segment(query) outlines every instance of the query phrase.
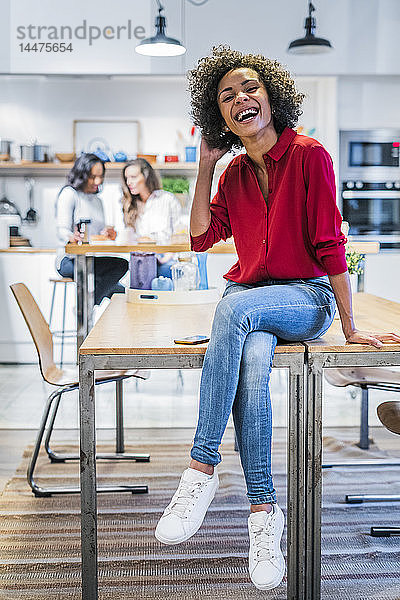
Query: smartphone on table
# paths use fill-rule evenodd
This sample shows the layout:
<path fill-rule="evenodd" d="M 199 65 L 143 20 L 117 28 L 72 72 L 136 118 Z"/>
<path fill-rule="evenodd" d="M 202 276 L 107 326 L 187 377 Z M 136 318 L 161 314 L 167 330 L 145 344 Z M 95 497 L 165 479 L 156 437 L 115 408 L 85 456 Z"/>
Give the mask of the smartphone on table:
<path fill-rule="evenodd" d="M 196 335 L 194 336 L 189 336 L 178 339 L 175 339 L 174 342 L 176 344 L 188 345 L 192 345 L 201 344 L 209 342 L 209 338 L 207 336 L 203 335 Z"/>

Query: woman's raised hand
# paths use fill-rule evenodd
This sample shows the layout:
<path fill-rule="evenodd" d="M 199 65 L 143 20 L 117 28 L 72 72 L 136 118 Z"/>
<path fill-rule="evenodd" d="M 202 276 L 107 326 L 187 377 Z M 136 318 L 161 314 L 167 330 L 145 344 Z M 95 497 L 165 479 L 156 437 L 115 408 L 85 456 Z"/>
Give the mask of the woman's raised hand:
<path fill-rule="evenodd" d="M 202 138 L 200 148 L 200 162 L 213 163 L 215 164 L 220 158 L 228 152 L 229 148 L 222 149 L 211 148 L 208 144 L 204 138 Z"/>

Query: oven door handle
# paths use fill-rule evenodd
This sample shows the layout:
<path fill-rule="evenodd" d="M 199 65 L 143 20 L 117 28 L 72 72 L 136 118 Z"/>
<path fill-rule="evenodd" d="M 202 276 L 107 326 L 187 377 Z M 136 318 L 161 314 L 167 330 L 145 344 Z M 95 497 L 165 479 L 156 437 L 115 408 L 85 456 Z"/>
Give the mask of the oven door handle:
<path fill-rule="evenodd" d="M 345 190 L 342 194 L 343 199 L 370 199 L 368 198 L 377 199 L 400 199 L 400 191 L 394 190 L 381 190 L 377 191 L 371 190 L 362 191 L 362 190 L 355 191 Z"/>

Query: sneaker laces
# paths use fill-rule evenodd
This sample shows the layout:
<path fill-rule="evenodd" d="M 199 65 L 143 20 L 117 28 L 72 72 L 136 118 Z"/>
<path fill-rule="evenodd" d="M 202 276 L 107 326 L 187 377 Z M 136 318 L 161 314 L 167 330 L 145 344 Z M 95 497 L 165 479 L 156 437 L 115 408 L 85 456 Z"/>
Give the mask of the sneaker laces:
<path fill-rule="evenodd" d="M 199 495 L 202 487 L 208 481 L 198 482 L 188 482 L 185 481 L 181 482 L 173 499 L 167 509 L 168 513 L 173 513 L 180 517 L 185 517 L 185 513 L 193 506 Z"/>
<path fill-rule="evenodd" d="M 272 560 L 275 558 L 274 547 L 273 522 L 274 516 L 269 516 L 265 525 L 260 525 L 255 523 L 251 523 L 251 531 L 254 536 L 254 557 L 256 561 L 268 560 Z"/>

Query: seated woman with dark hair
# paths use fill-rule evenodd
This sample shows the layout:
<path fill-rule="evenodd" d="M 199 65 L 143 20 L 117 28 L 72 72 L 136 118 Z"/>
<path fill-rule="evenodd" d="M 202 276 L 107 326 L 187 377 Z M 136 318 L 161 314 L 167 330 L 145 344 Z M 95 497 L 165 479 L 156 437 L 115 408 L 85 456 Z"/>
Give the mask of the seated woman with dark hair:
<path fill-rule="evenodd" d="M 132 243 L 139 241 L 154 241 L 159 244 L 168 244 L 172 236 L 177 230 L 181 223 L 182 215 L 181 205 L 175 196 L 171 193 L 161 189 L 161 183 L 157 173 L 145 159 L 139 158 L 128 163 L 122 171 L 123 202 L 123 213 L 126 230 L 126 241 Z M 170 253 L 157 256 L 158 270 L 158 275 L 170 277 L 170 267 L 173 261 Z"/>
<path fill-rule="evenodd" d="M 57 257 L 57 269 L 61 276 L 74 278 L 74 258 L 64 255 L 64 248 L 67 243 L 75 243 L 81 241 L 83 235 L 78 231 L 77 224 L 82 220 L 90 220 L 90 233 L 94 235 L 103 234 L 108 239 L 113 240 L 117 237 L 114 228 L 105 224 L 103 204 L 99 194 L 99 187 L 103 184 L 105 169 L 104 163 L 94 154 L 87 153 L 80 156 L 67 176 L 67 183 L 61 190 L 58 196 L 56 204 L 57 235 L 60 242 L 60 246 Z M 128 262 L 124 259 L 116 257 L 94 257 L 95 291 L 95 304 L 99 305 L 104 297 L 110 298 L 114 293 L 124 293 L 124 288 L 119 282 L 128 269 Z"/>

